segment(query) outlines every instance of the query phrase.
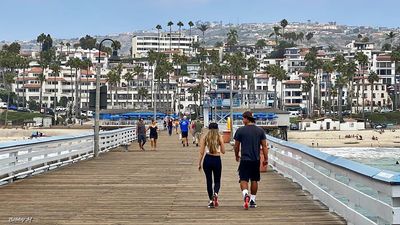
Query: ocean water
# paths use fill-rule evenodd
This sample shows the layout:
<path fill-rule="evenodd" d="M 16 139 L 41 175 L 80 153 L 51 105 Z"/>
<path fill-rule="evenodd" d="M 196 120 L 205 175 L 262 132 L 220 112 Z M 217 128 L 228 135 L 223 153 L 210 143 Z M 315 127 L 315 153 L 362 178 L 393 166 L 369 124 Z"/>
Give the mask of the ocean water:
<path fill-rule="evenodd" d="M 396 164 L 396 160 L 400 162 L 400 148 L 385 148 L 379 147 L 375 148 L 361 147 L 356 148 L 352 147 L 344 147 L 340 148 L 323 148 L 317 149 L 328 154 L 338 156 L 367 165 L 377 168 L 391 171 L 400 172 L 400 164 Z"/>

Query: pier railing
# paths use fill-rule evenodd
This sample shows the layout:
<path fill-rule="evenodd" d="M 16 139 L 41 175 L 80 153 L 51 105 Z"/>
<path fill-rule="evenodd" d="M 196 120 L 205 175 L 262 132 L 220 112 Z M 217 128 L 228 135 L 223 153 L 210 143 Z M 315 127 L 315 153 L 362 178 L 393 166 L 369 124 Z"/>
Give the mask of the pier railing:
<path fill-rule="evenodd" d="M 82 160 L 93 157 L 94 141 L 93 132 L 86 134 L 65 136 L 45 137 L 29 140 L 4 143 L 0 144 L 0 184 L 11 182 L 15 179 L 21 178 L 53 169 L 62 166 Z M 135 127 L 126 128 L 109 131 L 100 132 L 100 153 L 105 152 L 120 145 L 127 144 L 136 139 Z"/>
<path fill-rule="evenodd" d="M 269 136 L 267 136 L 270 145 L 269 154 L 269 163 L 272 168 L 286 177 L 301 185 L 303 189 L 311 193 L 315 199 L 317 199 L 326 205 L 332 211 L 343 217 L 350 224 L 358 224 L 362 225 L 375 224 L 400 224 L 400 173 L 378 169 L 342 158 L 323 153 L 303 145 L 285 141 Z"/>

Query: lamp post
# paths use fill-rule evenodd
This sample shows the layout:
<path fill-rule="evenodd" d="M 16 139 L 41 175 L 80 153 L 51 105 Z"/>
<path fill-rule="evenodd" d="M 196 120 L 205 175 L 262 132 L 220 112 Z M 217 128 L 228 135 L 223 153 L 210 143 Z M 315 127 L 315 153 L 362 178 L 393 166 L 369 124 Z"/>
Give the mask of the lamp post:
<path fill-rule="evenodd" d="M 98 54 L 98 61 L 96 75 L 96 88 L 95 109 L 95 117 L 94 138 L 94 157 L 98 157 L 99 151 L 100 153 L 99 138 L 99 134 L 100 128 L 99 124 L 100 104 L 100 85 L 101 67 L 100 56 L 102 47 L 102 43 L 105 41 L 110 41 L 114 43 L 114 45 L 116 45 L 114 41 L 111 39 L 106 38 L 101 41 L 99 45 Z M 114 50 L 112 56 L 108 59 L 111 60 L 118 60 L 117 52 L 118 51 Z"/>

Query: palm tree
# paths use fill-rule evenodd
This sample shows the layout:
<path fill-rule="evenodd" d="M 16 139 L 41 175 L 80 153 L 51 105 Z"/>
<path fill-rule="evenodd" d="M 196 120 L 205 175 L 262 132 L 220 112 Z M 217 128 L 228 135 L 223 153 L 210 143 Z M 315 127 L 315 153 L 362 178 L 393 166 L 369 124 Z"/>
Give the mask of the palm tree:
<path fill-rule="evenodd" d="M 394 90 L 394 96 L 393 111 L 396 111 L 397 109 L 398 102 L 397 93 L 397 89 L 396 74 L 398 73 L 398 69 L 399 67 L 398 62 L 400 62 L 400 50 L 395 50 L 390 54 L 391 58 L 391 61 L 395 63 L 395 70 L 393 82 Z"/>
<path fill-rule="evenodd" d="M 119 101 L 118 92 L 118 88 L 120 85 L 121 78 L 123 69 L 123 67 L 122 63 L 119 63 L 115 69 L 116 73 L 115 82 L 115 101 L 118 108 L 119 108 L 119 106 L 118 99 Z"/>
<path fill-rule="evenodd" d="M 280 81 L 282 84 L 282 82 L 286 77 L 286 71 L 278 65 L 268 65 L 266 68 L 267 73 L 271 75 L 273 78 L 275 82 L 274 83 L 274 106 L 277 110 L 278 109 L 277 100 L 277 81 Z M 282 102 L 283 103 L 283 97 L 281 93 L 281 99 Z M 283 86 L 281 83 L 281 92 L 283 88 L 282 87 Z M 282 104 L 280 105 L 282 106 L 284 104 Z"/>
<path fill-rule="evenodd" d="M 190 88 L 188 92 L 191 94 L 192 94 L 196 106 L 199 106 L 201 105 L 201 92 L 203 89 L 203 83 L 198 84 L 197 86 Z M 197 108 L 199 107 L 196 107 L 196 118 L 199 114 Z M 200 104 L 198 105 L 196 99 L 200 101 L 199 102 Z"/>
<path fill-rule="evenodd" d="M 310 33 L 307 33 L 305 37 L 307 38 L 305 39 L 309 42 L 314 36 L 314 33 L 312 32 L 308 32 Z"/>
<path fill-rule="evenodd" d="M 36 42 L 40 44 L 40 51 L 42 51 L 42 47 L 44 42 L 45 41 L 47 36 L 43 33 L 41 34 L 37 37 L 37 38 Z"/>
<path fill-rule="evenodd" d="M 127 84 L 127 91 L 126 106 L 128 109 L 129 95 L 129 90 L 131 81 L 133 81 L 134 77 L 133 73 L 129 72 L 125 73 L 127 74 L 124 74 L 123 78 L 126 80 Z"/>
<path fill-rule="evenodd" d="M 338 91 L 338 111 L 339 119 L 341 122 L 342 118 L 342 101 L 343 89 L 347 84 L 347 78 L 345 74 L 346 65 L 346 61 L 343 55 L 341 54 L 337 54 L 334 59 L 333 62 L 335 70 L 340 74 L 337 76 L 335 86 L 337 87 Z"/>
<path fill-rule="evenodd" d="M 364 70 L 368 63 L 368 56 L 361 52 L 357 52 L 356 56 L 355 54 L 355 59 L 357 60 L 361 70 L 358 72 L 362 74 L 361 79 L 362 77 L 362 117 L 364 121 L 364 125 L 366 128 L 365 113 L 365 98 L 364 94 L 365 88 Z"/>
<path fill-rule="evenodd" d="M 209 28 L 210 27 L 206 24 L 204 23 L 200 25 L 197 29 L 199 29 L 202 33 L 203 44 L 205 44 L 205 33 Z"/>
<path fill-rule="evenodd" d="M 370 109 L 371 114 L 373 111 L 373 85 L 374 83 L 379 81 L 379 77 L 375 71 L 371 71 L 369 74 L 368 79 L 369 82 L 371 87 L 371 93 L 369 94 L 371 94 Z"/>
<path fill-rule="evenodd" d="M 73 101 L 74 97 L 73 79 L 72 71 L 74 67 L 75 61 L 76 61 L 75 58 L 69 58 L 69 59 L 66 64 L 67 67 L 70 67 L 70 77 L 71 93 L 71 101 Z M 69 44 L 68 42 L 67 44 Z"/>
<path fill-rule="evenodd" d="M 152 67 L 156 64 L 159 57 L 159 53 L 155 52 L 152 50 L 151 49 L 148 53 L 148 59 L 149 65 L 152 69 L 152 81 L 151 94 L 150 94 L 152 98 L 152 105 L 153 109 L 156 108 L 156 96 L 154 92 L 153 94 L 153 90 L 155 89 L 155 68 Z"/>
<path fill-rule="evenodd" d="M 134 67 L 133 71 L 133 75 L 136 76 L 137 82 L 136 87 L 137 85 L 137 92 L 139 89 L 139 84 L 141 77 L 142 75 L 143 77 L 144 69 L 144 68 L 138 65 Z M 139 100 L 140 100 L 138 96 L 137 102 L 139 105 Z"/>
<path fill-rule="evenodd" d="M 107 73 L 107 81 L 110 86 L 110 91 L 111 109 L 115 108 L 114 107 L 113 96 L 112 91 L 112 87 L 115 87 L 115 93 L 117 96 L 117 85 L 120 81 L 120 78 L 118 73 L 114 68 Z"/>
<path fill-rule="evenodd" d="M 177 23 L 178 28 L 179 26 L 179 30 L 178 45 L 178 49 L 180 49 L 180 45 L 181 35 L 181 27 L 185 25 L 180 21 Z"/>
<path fill-rule="evenodd" d="M 252 74 L 250 79 L 248 80 L 252 80 L 252 86 L 249 86 L 249 93 L 250 95 L 250 91 L 253 87 L 253 92 L 252 100 L 255 100 L 255 91 L 254 80 L 254 76 L 259 64 L 258 63 L 257 59 L 254 57 L 250 57 L 247 61 L 247 66 L 249 70 Z M 250 105 L 249 103 L 249 107 L 250 109 Z"/>
<path fill-rule="evenodd" d="M 169 21 L 167 25 L 168 26 L 170 27 L 170 33 L 169 31 L 170 39 L 170 50 L 172 50 L 172 25 L 173 25 L 175 24 L 171 21 Z"/>
<path fill-rule="evenodd" d="M 62 40 L 60 43 L 61 49 L 60 47 L 61 51 L 60 49 L 60 54 L 62 57 L 63 51 L 63 47 L 65 44 Z"/>
<path fill-rule="evenodd" d="M 57 98 L 57 85 L 58 83 L 57 78 L 59 75 L 61 68 L 61 63 L 60 61 L 56 61 L 52 63 L 49 68 L 52 70 L 52 73 L 54 77 L 54 93 L 53 106 L 54 112 L 56 112 Z"/>
<path fill-rule="evenodd" d="M 138 91 L 138 95 L 140 99 L 141 97 L 142 103 L 142 108 L 144 104 L 144 98 L 147 98 L 148 94 L 148 89 L 147 89 L 143 87 L 141 87 Z"/>
<path fill-rule="evenodd" d="M 161 39 L 160 35 L 160 31 L 162 28 L 162 26 L 161 25 L 157 25 L 156 28 L 158 31 L 158 52 L 160 52 L 160 37 Z"/>
<path fill-rule="evenodd" d="M 78 58 L 74 58 L 73 61 L 72 67 L 75 68 L 75 97 L 74 101 L 75 105 L 75 117 L 79 117 L 80 115 L 80 101 L 78 89 L 78 70 L 80 70 L 82 63 L 82 61 Z"/>
<path fill-rule="evenodd" d="M 232 52 L 232 50 L 238 43 L 238 34 L 236 29 L 230 29 L 230 30 L 227 34 L 227 47 L 228 45 L 230 49 Z"/>
<path fill-rule="evenodd" d="M 350 61 L 345 64 L 344 67 L 344 72 L 345 80 L 349 83 L 347 84 L 348 88 L 347 104 L 350 104 L 350 117 L 352 117 L 352 113 L 353 97 L 353 83 L 355 74 L 357 70 L 357 66 L 354 61 Z"/>
<path fill-rule="evenodd" d="M 88 78 L 89 80 L 89 75 L 90 67 L 94 66 L 93 65 L 92 61 L 89 59 L 84 59 L 81 64 L 81 68 L 86 70 L 86 100 L 88 108 L 89 106 L 89 83 Z"/>
<path fill-rule="evenodd" d="M 274 26 L 273 28 L 273 32 L 268 36 L 270 37 L 275 36 L 275 46 L 278 46 L 278 37 L 283 35 L 279 32 L 281 28 L 282 27 Z"/>
<path fill-rule="evenodd" d="M 299 32 L 297 35 L 297 38 L 301 43 L 304 39 L 304 33 L 303 32 Z"/>
<path fill-rule="evenodd" d="M 67 52 L 69 56 L 70 50 L 70 46 L 72 45 L 68 42 L 67 44 L 66 42 Z"/>
<path fill-rule="evenodd" d="M 181 73 L 182 71 L 182 65 L 187 63 L 188 59 L 185 55 L 182 55 L 174 54 L 172 60 L 174 65 L 178 68 L 181 68 L 176 70 L 177 72 L 177 76 L 179 76 L 178 81 L 181 85 L 181 90 L 182 88 L 182 83 L 184 83 L 180 80 L 183 80 L 183 76 L 187 76 L 188 75 L 187 72 L 183 74 Z M 178 94 L 178 112 L 180 115 L 180 92 L 181 94 L 180 90 L 177 94 Z"/>
<path fill-rule="evenodd" d="M 392 31 L 389 31 L 391 32 L 385 34 L 386 38 L 385 39 L 390 41 L 390 44 L 393 49 L 393 41 L 397 35 L 398 34 Z"/>
<path fill-rule="evenodd" d="M 23 57 L 22 57 L 19 63 L 20 63 L 18 67 L 23 69 L 23 85 L 24 87 L 25 83 L 25 74 L 26 76 L 25 71 L 28 67 L 29 69 L 29 62 L 27 58 Z M 23 87 L 23 106 L 26 108 L 26 89 Z"/>
<path fill-rule="evenodd" d="M 331 108 L 332 106 L 331 101 L 332 103 L 331 94 L 331 73 L 335 70 L 334 65 L 332 62 L 333 61 L 326 61 L 323 65 L 323 72 L 324 70 L 327 74 L 325 85 L 325 100 L 327 103 L 328 107 L 329 108 L 324 110 L 326 114 L 327 110 L 329 111 L 329 115 L 331 115 Z M 327 97 L 328 97 L 328 101 L 327 102 Z"/>
<path fill-rule="evenodd" d="M 284 33 L 286 26 L 287 28 L 288 22 L 286 19 L 284 19 L 280 21 L 280 25 L 282 28 L 282 36 L 284 36 L 285 32 Z"/>
<path fill-rule="evenodd" d="M 192 28 L 194 25 L 195 24 L 191 21 L 188 22 L 189 29 L 189 33 L 190 37 L 192 34 Z"/>
<path fill-rule="evenodd" d="M 40 83 L 40 90 L 39 103 L 40 113 L 42 110 L 42 100 L 43 88 L 43 84 L 46 80 L 46 76 L 43 73 L 42 71 L 42 73 L 38 75 L 38 79 Z"/>
<path fill-rule="evenodd" d="M 14 72 L 8 71 L 10 72 L 6 72 L 4 75 L 5 84 L 8 90 L 7 93 L 7 107 L 5 117 L 5 126 L 7 126 L 8 112 L 8 110 L 10 102 L 10 94 L 12 90 L 12 85 L 16 76 Z"/>

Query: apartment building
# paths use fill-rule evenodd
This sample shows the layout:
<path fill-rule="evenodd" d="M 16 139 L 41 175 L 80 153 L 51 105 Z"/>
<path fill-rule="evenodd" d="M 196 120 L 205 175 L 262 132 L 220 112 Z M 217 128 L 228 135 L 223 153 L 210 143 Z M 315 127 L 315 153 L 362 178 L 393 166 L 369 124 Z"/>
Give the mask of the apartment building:
<path fill-rule="evenodd" d="M 173 33 L 161 33 L 160 35 L 154 34 L 155 35 L 137 36 L 132 37 L 132 58 L 138 58 L 147 56 L 148 51 L 152 50 L 156 52 L 158 51 L 162 52 L 170 50 L 180 50 L 184 54 L 192 54 L 193 52 L 192 44 L 198 41 L 198 35 L 188 36 L 183 35 L 185 34 Z"/>

